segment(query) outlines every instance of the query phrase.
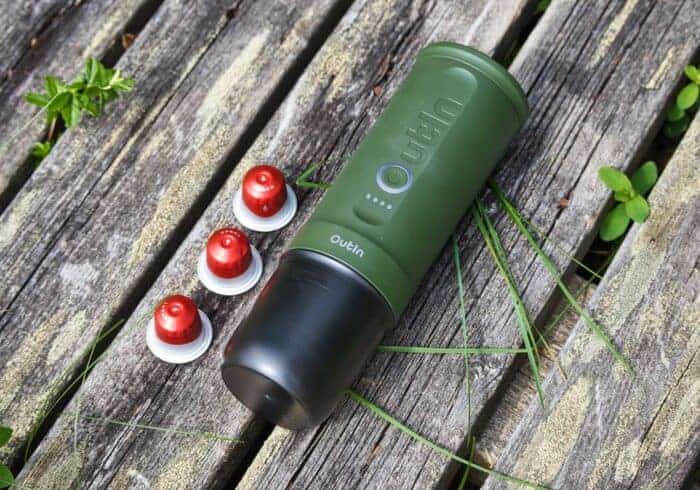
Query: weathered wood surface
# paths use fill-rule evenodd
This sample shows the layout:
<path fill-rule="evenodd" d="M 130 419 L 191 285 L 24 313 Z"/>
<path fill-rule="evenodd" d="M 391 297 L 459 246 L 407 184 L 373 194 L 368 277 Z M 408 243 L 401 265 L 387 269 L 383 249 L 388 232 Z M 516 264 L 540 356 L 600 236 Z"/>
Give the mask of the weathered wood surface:
<path fill-rule="evenodd" d="M 498 463 L 500 469 L 546 482 L 556 488 L 578 489 L 583 488 L 679 488 L 696 463 L 700 448 L 700 303 L 700 247 L 700 118 L 696 118 L 650 196 L 651 215 L 644 224 L 632 228 L 591 301 L 594 314 L 607 324 L 616 341 L 635 363 L 635 377 L 629 376 L 613 363 L 600 343 L 580 321 L 559 356 L 568 376 L 565 380 L 556 370 L 549 375 L 545 387 L 549 405 L 545 414 L 533 404 L 529 407 Z M 489 480 L 485 488 L 502 487 L 497 482 Z"/>
<path fill-rule="evenodd" d="M 3 14 L 0 20 L 0 81 L 4 81 L 13 68 L 27 53 L 31 48 L 31 39 L 39 35 L 44 28 L 51 24 L 53 19 L 61 16 L 68 11 L 76 9 L 73 0 L 27 0 L 23 1 L 3 0 L 0 4 L 0 8 Z"/>
<path fill-rule="evenodd" d="M 632 167 L 655 131 L 683 68 L 698 47 L 697 25 L 700 14 L 692 2 L 554 2 L 526 42 L 510 70 L 524 86 L 534 112 L 496 177 L 521 211 L 560 244 L 564 244 L 575 254 L 582 253 L 591 243 L 609 194 L 596 176 L 598 166 L 612 164 L 626 170 Z M 275 429 L 242 481 L 247 488 L 326 487 L 341 481 L 350 487 L 421 488 L 451 481 L 457 468 L 440 455 L 405 436 L 348 400 L 339 406 L 334 417 L 319 428 L 294 435 Z M 464 362 L 459 358 L 377 353 L 355 388 L 433 441 L 456 451 L 465 436 Z M 515 346 L 521 342 L 508 293 L 475 229 L 465 220 L 457 233 L 462 253 L 470 342 L 474 345 Z M 451 251 L 448 247 L 433 268 L 394 332 L 388 335 L 384 343 L 410 345 L 461 345 L 458 299 Z M 527 307 L 537 321 L 543 319 L 556 286 L 527 244 L 500 213 L 496 217 L 517 283 L 521 285 Z M 473 419 L 488 416 L 489 403 L 499 390 L 499 382 L 512 368 L 513 357 L 504 356 L 472 357 L 471 404 Z M 562 271 L 570 269 L 570 260 L 548 246 L 544 246 Z M 557 208 L 559 198 L 569 195 L 571 204 L 564 210 Z"/>
<path fill-rule="evenodd" d="M 535 111 L 506 168 L 499 176 L 526 215 L 537 215 L 536 223 L 576 252 L 588 246 L 607 192 L 596 184 L 595 167 L 613 162 L 624 168 L 632 165 L 680 74 L 680 69 L 698 46 L 691 27 L 698 23 L 691 3 L 645 2 L 579 4 L 556 2 L 512 69 L 528 89 Z M 236 434 L 253 443 L 260 431 L 246 411 L 226 393 L 218 378 L 218 349 L 252 303 L 252 294 L 239 301 L 222 300 L 200 290 L 190 267 L 212 227 L 233 222 L 223 196 L 204 217 L 141 304 L 103 363 L 91 376 L 82 397 L 85 414 Z M 429 3 L 412 11 L 405 5 L 402 19 L 371 32 L 368 60 L 384 60 L 369 70 L 353 57 L 361 42 L 352 35 L 325 51 L 308 76 L 326 84 L 313 83 L 309 93 L 300 84 L 220 194 L 230 196 L 245 167 L 261 160 L 279 164 L 291 175 L 310 162 L 351 151 L 405 72 L 422 41 L 413 42 L 425 26 L 433 26 L 432 38 L 463 39 L 479 31 L 453 28 L 450 35 L 440 31 L 429 11 L 445 7 Z M 371 416 L 346 403 L 322 428 L 294 436 L 276 429 L 243 481 L 252 486 L 321 486 L 341 480 L 349 486 L 371 482 L 385 487 L 432 484 L 445 472 L 445 460 L 401 437 Z M 66 415 L 59 421 L 26 469 L 31 481 L 66 470 L 69 479 L 121 486 L 150 483 L 222 484 L 213 471 L 229 476 L 247 448 L 105 426 L 79 425 L 80 457 L 70 458 L 72 418 Z M 359 387 L 430 437 L 456 449 L 464 434 L 463 361 L 384 354 L 375 357 Z M 136 333 L 158 297 L 177 289 L 192 293 L 221 329 L 213 349 L 202 362 L 189 367 L 167 368 L 152 358 Z M 389 343 L 460 345 L 455 280 L 449 252 L 438 262 Z M 483 249 L 478 238 L 464 223 L 459 234 L 469 291 L 470 318 L 479 319 L 472 332 L 473 344 L 507 345 L 519 342 L 514 323 L 497 321 L 509 316 L 509 303 Z M 554 286 L 513 232 L 504 236 L 519 280 L 530 279 L 525 299 L 535 313 L 543 313 Z M 491 396 L 512 358 L 473 358 L 476 374 L 473 404 L 478 411 Z M 254 239 L 265 253 L 267 274 L 274 270 L 278 254 L 297 225 L 283 232 Z M 297 224 L 306 219 L 319 194 L 304 194 Z M 388 12 L 378 7 L 388 2 L 373 2 L 372 22 L 382 25 Z M 572 203 L 564 212 L 555 208 L 556 201 L 573 188 Z M 382 97 L 373 96 L 371 87 L 380 83 L 386 88 Z M 328 165 L 321 173 L 330 179 L 340 165 Z M 493 11 L 502 16 L 502 3 L 490 2 Z M 558 264 L 565 270 L 569 260 L 559 257 Z M 632 111 L 639 120 L 630 121 L 626 114 Z M 680 9 L 690 17 L 675 18 Z M 455 19 L 453 10 L 443 21 Z M 67 411 L 76 410 L 75 399 Z"/>
<path fill-rule="evenodd" d="M 475 447 L 474 459 L 477 463 L 489 468 L 494 468 L 498 459 L 503 453 L 510 438 L 520 422 L 530 403 L 537 396 L 533 373 L 526 359 L 522 358 L 514 376 L 504 387 L 496 403 L 490 408 L 488 417 L 483 426 L 478 428 L 474 434 L 477 440 Z M 548 344 L 540 349 L 541 358 L 540 373 L 542 377 L 555 370 L 562 369 L 557 357 L 559 352 L 569 337 L 579 317 L 565 298 L 561 297 L 549 318 L 545 322 L 540 331 L 547 332 Z M 576 294 L 582 304 L 586 304 L 596 289 L 596 285 L 584 280 L 575 273 L 568 282 L 569 289 Z M 470 470 L 470 481 L 476 484 L 483 484 L 486 474 Z"/>
<path fill-rule="evenodd" d="M 134 306 L 157 271 L 159 254 L 175 247 L 169 240 L 208 186 L 224 168 L 231 150 L 245 143 L 246 132 L 308 46 L 311 38 L 338 3 L 301 0 L 285 6 L 277 2 L 211 2 L 174 2 L 164 4 L 118 64 L 127 73 L 138 74 L 138 90 L 112 105 L 107 115 L 66 134 L 1 219 L 0 275 L 8 281 L 10 291 L 3 290 L 3 305 L 9 308 L 0 319 L 0 358 L 9 360 L 0 369 L 0 417 L 16 431 L 9 450 L 14 455 L 39 417 L 41 408 L 55 398 L 75 370 L 75 363 L 86 358 L 90 342 L 126 310 Z"/>
<path fill-rule="evenodd" d="M 160 3 L 155 0 L 103 0 L 86 2 L 43 0 L 42 1 L 4 2 L 1 6 L 3 18 L 0 34 L 0 146 L 2 153 L 0 164 L 0 211 L 9 196 L 2 197 L 27 177 L 31 169 L 28 160 L 34 144 L 41 139 L 46 129 L 45 118 L 41 115 L 30 122 L 39 109 L 24 102 L 23 97 L 26 92 L 43 90 L 43 77 L 48 74 L 70 80 L 81 70 L 87 57 L 103 57 L 116 43 L 128 25 L 142 21 L 138 17 L 147 15 Z"/>
<path fill-rule="evenodd" d="M 235 466 L 265 433 L 251 413 L 235 400 L 222 383 L 218 369 L 222 345 L 255 300 L 255 292 L 236 298 L 221 298 L 205 291 L 196 278 L 193 267 L 208 235 L 217 227 L 234 222 L 230 202 L 245 170 L 261 161 L 279 164 L 288 175 L 296 175 L 311 162 L 348 153 L 383 106 L 436 23 L 455 29 L 454 21 L 468 25 L 468 19 L 487 18 L 481 8 L 494 12 L 494 3 L 473 3 L 467 8 L 454 1 L 440 8 L 431 2 L 412 6 L 410 1 L 357 1 L 306 71 L 276 115 L 257 140 L 143 300 L 79 394 L 83 413 L 120 420 L 212 430 L 245 440 L 238 445 L 194 439 L 82 422 L 78 433 L 79 469 L 69 467 L 73 472 L 59 471 L 73 442 L 73 418 L 68 414 L 77 410 L 77 399 L 73 400 L 25 468 L 22 482 L 45 485 L 47 481 L 64 479 L 63 483 L 78 480 L 87 486 L 159 484 L 180 480 L 183 486 L 222 485 Z M 216 324 L 216 340 L 205 358 L 188 366 L 170 367 L 154 358 L 143 341 L 143 323 L 160 297 L 178 291 L 191 295 Z M 311 211 L 320 193 L 300 193 L 300 216 L 283 232 L 250 236 L 266 260 L 264 282 L 275 269 L 280 253 Z M 511 22 L 487 22 L 472 30 L 473 41 L 481 45 L 480 35 L 506 39 L 524 3 L 510 15 Z M 406 36 L 420 28 L 422 40 L 403 45 Z M 324 176 L 330 178 L 341 166 L 337 163 L 324 168 Z M 373 88 L 387 79 L 384 96 L 375 95 Z M 392 72 L 390 68 L 395 60 L 401 61 L 401 73 Z M 484 47 L 493 51 L 494 45 Z M 309 145 L 312 136 L 317 140 Z"/>

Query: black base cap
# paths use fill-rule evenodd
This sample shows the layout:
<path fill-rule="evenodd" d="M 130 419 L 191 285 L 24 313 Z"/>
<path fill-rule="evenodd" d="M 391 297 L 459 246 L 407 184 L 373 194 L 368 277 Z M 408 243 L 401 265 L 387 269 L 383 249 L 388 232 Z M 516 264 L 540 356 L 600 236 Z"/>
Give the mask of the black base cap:
<path fill-rule="evenodd" d="M 251 410 L 268 420 L 289 429 L 301 429 L 316 425 L 327 418 L 342 395 L 359 373 L 387 330 L 394 324 L 393 314 L 387 302 L 365 279 L 352 269 L 326 255 L 306 250 L 292 250 L 283 256 L 277 269 L 259 296 L 249 315 L 234 332 L 225 349 L 222 370 L 223 380 L 236 397 Z"/>

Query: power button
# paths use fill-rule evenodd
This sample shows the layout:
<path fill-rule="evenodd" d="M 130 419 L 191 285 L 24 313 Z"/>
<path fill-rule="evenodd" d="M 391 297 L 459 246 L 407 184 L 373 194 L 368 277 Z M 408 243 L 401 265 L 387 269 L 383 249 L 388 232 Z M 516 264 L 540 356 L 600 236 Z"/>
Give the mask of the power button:
<path fill-rule="evenodd" d="M 392 194 L 398 194 L 403 192 L 410 188 L 413 180 L 412 171 L 401 163 L 386 163 L 379 167 L 377 171 L 376 178 L 377 185 L 386 192 Z"/>

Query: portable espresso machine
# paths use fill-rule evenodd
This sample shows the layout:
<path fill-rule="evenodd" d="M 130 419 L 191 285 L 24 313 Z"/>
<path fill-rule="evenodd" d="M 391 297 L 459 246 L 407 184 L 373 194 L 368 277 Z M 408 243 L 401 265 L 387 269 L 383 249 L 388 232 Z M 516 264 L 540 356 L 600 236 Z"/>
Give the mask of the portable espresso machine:
<path fill-rule="evenodd" d="M 453 43 L 435 43 L 421 50 L 412 70 L 285 254 L 250 313 L 233 334 L 225 348 L 222 375 L 227 386 L 247 407 L 269 420 L 286 428 L 301 429 L 323 421 L 360 371 L 388 329 L 394 325 L 424 276 L 528 115 L 528 106 L 521 88 L 505 69 L 478 51 Z"/>

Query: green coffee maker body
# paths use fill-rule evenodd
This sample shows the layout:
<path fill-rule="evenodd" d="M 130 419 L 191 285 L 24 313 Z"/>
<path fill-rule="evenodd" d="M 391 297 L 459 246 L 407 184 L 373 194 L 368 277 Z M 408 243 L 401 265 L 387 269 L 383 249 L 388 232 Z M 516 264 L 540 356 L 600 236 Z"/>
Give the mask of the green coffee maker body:
<path fill-rule="evenodd" d="M 303 428 L 324 420 L 386 332 L 397 320 L 429 268 L 523 124 L 528 113 L 527 101 L 517 82 L 502 67 L 478 51 L 452 43 L 436 43 L 421 50 L 413 68 L 292 243 L 251 312 L 229 341 L 222 370 L 227 385 L 246 405 L 276 423 L 291 428 Z"/>

